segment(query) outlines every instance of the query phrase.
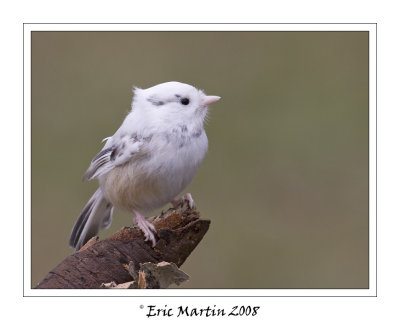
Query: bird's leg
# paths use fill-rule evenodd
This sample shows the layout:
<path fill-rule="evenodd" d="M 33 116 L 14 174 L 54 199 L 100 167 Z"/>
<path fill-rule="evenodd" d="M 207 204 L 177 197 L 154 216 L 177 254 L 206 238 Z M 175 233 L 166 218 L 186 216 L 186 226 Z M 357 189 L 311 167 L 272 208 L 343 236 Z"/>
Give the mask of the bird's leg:
<path fill-rule="evenodd" d="M 156 244 L 156 240 L 154 235 L 157 231 L 154 225 L 150 222 L 146 220 L 146 218 L 141 215 L 138 211 L 134 210 L 133 211 L 134 215 L 133 219 L 133 223 L 137 225 L 144 234 L 145 238 L 145 242 L 146 241 L 150 240 L 152 243 L 153 248 Z"/>
<path fill-rule="evenodd" d="M 185 195 L 180 198 L 181 199 L 175 200 L 175 199 L 171 201 L 171 204 L 175 207 L 176 207 L 181 204 L 182 204 L 187 200 L 189 204 L 189 208 L 191 209 L 195 209 L 195 203 L 193 199 L 193 198 L 190 193 L 186 193 Z"/>

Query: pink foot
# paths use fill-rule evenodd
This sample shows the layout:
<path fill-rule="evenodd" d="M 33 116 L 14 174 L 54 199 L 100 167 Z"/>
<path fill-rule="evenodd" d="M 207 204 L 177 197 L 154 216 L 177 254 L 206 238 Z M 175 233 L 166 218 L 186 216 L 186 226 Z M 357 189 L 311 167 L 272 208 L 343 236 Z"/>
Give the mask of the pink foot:
<path fill-rule="evenodd" d="M 133 223 L 138 225 L 138 226 L 142 232 L 143 232 L 145 237 L 145 241 L 146 241 L 150 240 L 152 243 L 153 248 L 156 244 L 156 240 L 154 235 L 157 231 L 154 225 L 150 222 L 146 220 L 146 218 L 141 215 L 138 211 L 134 210 L 134 214 Z"/>
<path fill-rule="evenodd" d="M 175 200 L 175 199 L 171 201 L 171 204 L 175 207 L 182 204 L 187 200 L 189 204 L 189 208 L 191 209 L 195 209 L 195 203 L 190 193 L 186 193 L 185 195 L 180 198 L 181 199 Z"/>

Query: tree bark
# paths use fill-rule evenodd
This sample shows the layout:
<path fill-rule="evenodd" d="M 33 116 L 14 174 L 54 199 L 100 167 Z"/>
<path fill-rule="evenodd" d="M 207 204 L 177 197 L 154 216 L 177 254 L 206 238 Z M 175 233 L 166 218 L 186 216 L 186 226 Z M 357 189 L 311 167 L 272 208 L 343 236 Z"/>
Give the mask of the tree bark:
<path fill-rule="evenodd" d="M 179 268 L 201 240 L 209 228 L 210 220 L 199 219 L 199 211 L 189 208 L 187 200 L 179 206 L 162 213 L 153 219 L 153 223 L 157 229 L 157 240 L 156 247 L 152 247 L 150 242 L 145 242 L 143 233 L 137 228 L 125 227 L 103 241 L 93 238 L 78 251 L 69 256 L 51 271 L 47 275 L 35 288 L 39 289 L 98 288 L 104 283 L 113 282 L 119 284 L 132 281 L 132 277 L 128 271 L 129 261 L 133 262 L 136 269 L 139 269 L 141 263 L 149 262 L 156 263 L 163 261 L 175 263 Z"/>

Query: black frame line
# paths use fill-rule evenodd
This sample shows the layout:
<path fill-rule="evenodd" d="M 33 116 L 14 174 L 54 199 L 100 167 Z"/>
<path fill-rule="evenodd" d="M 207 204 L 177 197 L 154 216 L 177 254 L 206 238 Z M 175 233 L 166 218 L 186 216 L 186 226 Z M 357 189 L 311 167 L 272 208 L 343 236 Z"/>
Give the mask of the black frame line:
<path fill-rule="evenodd" d="M 325 296 L 319 295 L 302 295 L 298 296 L 292 295 L 205 295 L 169 295 L 165 296 L 161 295 L 103 295 L 99 296 L 95 295 L 25 295 L 25 273 L 23 268 L 23 297 L 89 297 L 142 298 L 160 297 L 167 298 L 219 297 L 246 298 L 258 297 L 263 298 L 275 297 L 290 298 L 296 297 L 300 298 L 319 297 L 339 298 L 356 297 L 378 297 L 378 292 L 377 269 L 378 271 L 377 228 L 378 221 L 377 212 L 377 187 L 378 183 L 377 174 L 377 168 L 378 158 L 377 154 L 378 146 L 377 134 L 378 122 L 377 104 L 378 100 L 377 87 L 377 23 L 23 23 L 23 99 L 23 169 L 23 193 L 23 267 L 25 264 L 25 25 L 128 25 L 283 25 L 375 25 L 375 31 L 375 115 L 376 113 L 375 126 L 376 130 L 375 135 L 376 143 L 375 166 L 375 177 L 376 185 L 375 194 L 376 198 L 375 209 L 376 214 L 375 219 L 375 240 L 376 244 L 375 257 L 375 295 L 347 295 L 339 296 L 329 295 Z M 31 37 L 33 32 L 369 32 L 368 45 L 369 50 L 371 32 L 367 30 L 280 30 L 209 30 L 195 30 L 191 31 L 183 30 L 134 30 L 130 31 L 124 30 L 62 30 L 58 31 L 44 30 L 31 31 Z M 370 264 L 368 264 L 368 288 L 236 288 L 232 289 L 218 288 L 199 288 L 195 289 L 183 288 L 174 288 L 169 290 L 277 290 L 371 290 L 370 285 Z M 369 123 L 370 117 L 370 113 L 368 113 L 368 155 L 370 150 L 370 138 L 369 140 L 370 127 Z M 370 93 L 370 66 L 368 63 L 368 94 Z M 368 262 L 370 259 L 370 232 L 368 232 Z M 30 84 L 32 87 L 32 53 L 31 56 L 31 75 Z M 31 134 L 30 141 L 32 146 L 32 116 L 31 119 Z M 370 215 L 368 215 L 368 231 L 370 231 Z M 368 185 L 370 188 L 370 173 L 368 169 Z M 368 156 L 368 167 L 370 170 L 370 157 Z M 370 49 L 368 52 L 368 60 L 370 63 Z M 370 111 L 370 101 L 367 109 Z M 30 95 L 32 102 L 32 89 Z M 31 175 L 32 173 L 32 161 L 31 163 Z M 370 201 L 368 191 L 368 203 Z M 32 234 L 32 222 L 31 224 L 31 236 Z"/>

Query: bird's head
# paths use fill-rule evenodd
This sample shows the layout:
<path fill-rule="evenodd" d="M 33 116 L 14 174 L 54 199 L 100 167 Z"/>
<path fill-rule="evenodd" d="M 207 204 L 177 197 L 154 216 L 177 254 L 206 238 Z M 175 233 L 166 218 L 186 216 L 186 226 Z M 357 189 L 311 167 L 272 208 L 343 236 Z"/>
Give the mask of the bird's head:
<path fill-rule="evenodd" d="M 194 122 L 202 125 L 208 110 L 208 106 L 221 98 L 217 96 L 208 96 L 202 91 L 190 85 L 178 82 L 167 82 L 145 89 L 135 88 L 134 92 L 135 96 L 132 105 L 133 112 L 137 109 L 158 121 L 181 122 L 187 123 Z"/>

